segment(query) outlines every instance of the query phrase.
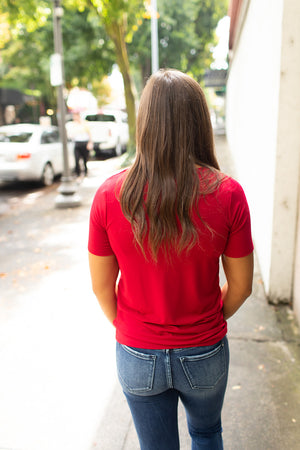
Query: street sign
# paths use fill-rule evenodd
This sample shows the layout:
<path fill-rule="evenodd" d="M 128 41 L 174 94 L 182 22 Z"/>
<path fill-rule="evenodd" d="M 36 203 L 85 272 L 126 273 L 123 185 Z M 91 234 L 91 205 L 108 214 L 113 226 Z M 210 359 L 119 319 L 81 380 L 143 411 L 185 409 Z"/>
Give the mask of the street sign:
<path fill-rule="evenodd" d="M 63 84 L 62 67 L 62 59 L 60 53 L 56 53 L 50 56 L 50 81 L 52 86 L 60 86 Z"/>

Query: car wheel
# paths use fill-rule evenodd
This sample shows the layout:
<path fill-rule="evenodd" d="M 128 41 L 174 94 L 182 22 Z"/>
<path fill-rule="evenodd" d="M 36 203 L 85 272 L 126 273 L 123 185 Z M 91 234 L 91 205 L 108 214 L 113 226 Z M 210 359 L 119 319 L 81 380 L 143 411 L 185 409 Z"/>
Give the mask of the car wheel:
<path fill-rule="evenodd" d="M 52 165 L 49 163 L 47 163 L 44 168 L 41 179 L 42 184 L 45 186 L 49 186 L 53 184 L 55 175 L 54 176 L 54 171 Z"/>
<path fill-rule="evenodd" d="M 122 154 L 122 146 L 120 140 L 118 140 L 115 148 L 115 152 L 116 156 L 121 156 Z"/>

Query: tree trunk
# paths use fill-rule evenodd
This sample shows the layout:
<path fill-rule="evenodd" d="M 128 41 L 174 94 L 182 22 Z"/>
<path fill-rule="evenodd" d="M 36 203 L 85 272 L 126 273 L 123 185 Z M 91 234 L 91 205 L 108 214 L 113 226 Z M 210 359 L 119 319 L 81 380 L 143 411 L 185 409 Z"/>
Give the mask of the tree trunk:
<path fill-rule="evenodd" d="M 122 24 L 115 22 L 106 24 L 106 29 L 108 34 L 114 43 L 116 52 L 116 60 L 123 78 L 127 112 L 128 116 L 129 136 L 129 144 L 127 150 L 129 156 L 133 156 L 135 153 L 135 139 L 136 119 L 135 100 L 130 72 L 129 62 L 127 49 L 125 39 L 125 25 L 123 20 Z"/>
<path fill-rule="evenodd" d="M 142 79 L 143 87 L 144 87 L 148 79 L 151 75 L 151 59 L 149 58 L 150 59 L 146 59 L 145 63 L 141 66 Z"/>

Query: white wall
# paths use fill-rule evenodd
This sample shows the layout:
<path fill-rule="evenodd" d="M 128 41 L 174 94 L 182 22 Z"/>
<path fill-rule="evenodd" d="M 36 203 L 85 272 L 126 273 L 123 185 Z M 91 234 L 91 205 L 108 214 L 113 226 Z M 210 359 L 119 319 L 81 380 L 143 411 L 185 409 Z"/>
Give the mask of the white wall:
<path fill-rule="evenodd" d="M 299 183 L 300 173 L 300 29 L 299 25 L 300 11 L 300 2 L 296 0 L 250 0 L 243 4 L 249 6 L 241 27 L 239 36 L 235 44 L 230 70 L 227 91 L 227 133 L 229 145 L 233 155 L 240 180 L 246 191 L 252 215 L 254 241 L 266 292 L 270 299 L 275 302 L 291 300 L 294 293 L 294 305 L 300 321 L 300 282 L 297 278 L 300 265 Z"/>
<path fill-rule="evenodd" d="M 297 225 L 300 166 L 300 58 L 300 29 L 299 25 L 300 13 L 300 0 L 284 0 L 282 39 L 278 122 L 276 163 L 274 201 L 272 253 L 270 274 L 271 278 L 269 293 L 271 298 L 283 299 L 292 297 Z"/>
<path fill-rule="evenodd" d="M 272 250 L 274 191 L 276 158 L 278 107 L 280 79 L 282 14 L 283 8 L 283 0 L 251 0 L 240 37 L 233 50 L 234 56 L 231 64 L 227 87 L 226 112 L 228 143 L 234 158 L 238 175 L 247 195 L 252 216 L 252 224 L 255 246 L 266 291 L 269 292 L 270 282 L 270 270 Z"/>
<path fill-rule="evenodd" d="M 295 265 L 294 276 L 293 297 L 294 303 L 294 308 L 298 319 L 299 325 L 300 323 L 300 217 L 298 214 L 298 227 L 297 232 L 296 253 Z M 299 199 L 298 209 L 298 213 L 299 215 L 300 207 L 300 197 Z"/>

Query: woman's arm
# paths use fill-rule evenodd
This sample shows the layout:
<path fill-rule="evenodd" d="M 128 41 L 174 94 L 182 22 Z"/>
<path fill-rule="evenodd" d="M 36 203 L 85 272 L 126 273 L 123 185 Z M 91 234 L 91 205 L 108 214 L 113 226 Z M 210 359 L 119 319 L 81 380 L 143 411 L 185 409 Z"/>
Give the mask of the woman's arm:
<path fill-rule="evenodd" d="M 89 139 L 87 145 L 87 150 L 93 150 L 93 142 L 91 130 L 87 122 L 86 121 L 82 123 L 84 123 L 84 128 L 89 137 Z"/>
<path fill-rule="evenodd" d="M 232 316 L 241 306 L 250 295 L 252 291 L 253 273 L 253 252 L 249 255 L 241 258 L 233 258 L 223 255 L 222 260 L 223 266 L 227 281 L 221 290 L 223 303 L 223 311 L 224 319 L 226 320 Z"/>
<path fill-rule="evenodd" d="M 105 315 L 111 323 L 116 318 L 117 312 L 116 281 L 118 276 L 119 268 L 117 260 L 114 255 L 106 256 L 97 256 L 89 253 L 89 262 L 92 284 L 92 288 Z"/>

